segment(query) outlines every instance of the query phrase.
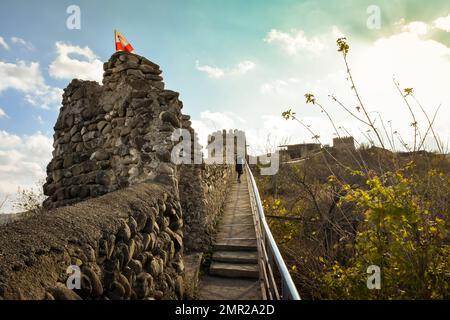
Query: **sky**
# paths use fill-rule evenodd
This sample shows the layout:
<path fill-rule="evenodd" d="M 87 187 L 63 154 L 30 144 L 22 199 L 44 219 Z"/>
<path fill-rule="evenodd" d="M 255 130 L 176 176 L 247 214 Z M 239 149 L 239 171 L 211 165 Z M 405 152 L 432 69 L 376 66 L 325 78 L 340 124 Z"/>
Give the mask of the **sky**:
<path fill-rule="evenodd" d="M 36 187 L 45 177 L 45 167 L 51 158 L 53 127 L 60 107 L 62 91 L 73 78 L 101 81 L 103 64 L 114 52 L 113 30 L 118 29 L 125 35 L 139 54 L 160 65 L 167 88 L 179 92 L 184 105 L 183 113 L 191 115 L 201 143 L 205 143 L 207 134 L 219 129 L 242 129 L 246 131 L 250 150 L 255 153 L 266 152 L 282 142 L 299 143 L 312 141 L 312 135 L 298 123 L 284 120 L 280 114 L 289 108 L 328 145 L 334 136 L 331 124 L 317 106 L 305 103 L 304 93 L 312 93 L 327 110 L 340 128 L 362 142 L 368 134 L 365 126 L 354 119 L 328 97 L 332 93 L 353 111 L 358 105 L 347 78 L 342 55 L 337 52 L 336 39 L 345 35 L 350 46 L 348 61 L 359 91 L 367 108 L 374 119 L 380 116 L 410 145 L 413 137 L 412 118 L 392 80 L 394 75 L 402 88 L 411 87 L 425 111 L 432 115 L 441 104 L 434 125 L 445 145 L 450 137 L 450 3 L 446 0 L 414 1 L 287 0 L 273 1 L 252 0 L 80 1 L 40 1 L 2 0 L 0 15 L 0 204 L 7 199 L 0 211 L 12 211 L 17 189 Z M 426 131 L 427 123 L 417 103 L 411 99 L 411 104 L 422 132 Z M 71 21 L 74 5 L 80 9 L 79 28 L 68 28 L 67 20 Z M 433 139 L 427 139 L 427 148 L 436 149 Z M 401 144 L 397 139 L 395 148 L 401 149 Z"/>

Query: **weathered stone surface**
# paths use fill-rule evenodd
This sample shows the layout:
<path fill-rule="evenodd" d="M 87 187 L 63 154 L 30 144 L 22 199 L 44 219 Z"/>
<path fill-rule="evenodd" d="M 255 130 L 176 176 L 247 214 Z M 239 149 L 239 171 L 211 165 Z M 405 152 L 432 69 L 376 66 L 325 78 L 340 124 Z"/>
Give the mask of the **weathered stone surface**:
<path fill-rule="evenodd" d="M 150 273 L 155 276 L 157 276 L 163 272 L 163 263 L 161 259 L 160 258 L 156 258 L 151 261 L 150 269 Z"/>
<path fill-rule="evenodd" d="M 118 281 L 124 289 L 124 293 L 123 298 L 125 299 L 129 299 L 131 296 L 132 291 L 130 283 L 130 280 L 131 280 L 132 283 L 134 277 L 132 275 L 131 279 L 129 280 L 124 274 L 119 274 L 118 279 Z"/>
<path fill-rule="evenodd" d="M 122 241 L 127 242 L 131 237 L 131 231 L 128 225 L 125 221 L 121 221 L 121 226 L 119 231 L 118 236 Z"/>
<path fill-rule="evenodd" d="M 82 300 L 82 298 L 76 293 L 72 290 L 68 289 L 67 287 L 62 284 L 58 284 L 58 286 L 49 290 L 52 297 L 56 300 Z"/>
<path fill-rule="evenodd" d="M 156 151 L 156 155 L 160 161 L 165 162 L 170 162 L 171 158 L 171 152 L 167 150 L 163 149 Z"/>
<path fill-rule="evenodd" d="M 133 213 L 133 217 L 136 222 L 137 226 L 137 231 L 141 232 L 145 227 L 147 220 L 147 216 L 145 213 L 138 211 L 134 212 Z"/>
<path fill-rule="evenodd" d="M 119 73 L 123 71 L 125 71 L 129 69 L 135 69 L 139 67 L 139 64 L 136 62 L 135 62 L 129 61 L 131 62 L 124 63 L 112 69 L 112 72 L 115 73 Z"/>
<path fill-rule="evenodd" d="M 103 132 L 101 131 L 105 128 L 104 127 L 109 123 L 105 121 L 101 121 L 97 123 L 97 127 L 98 131 Z"/>
<path fill-rule="evenodd" d="M 112 300 L 122 300 L 125 298 L 126 290 L 124 286 L 119 282 L 117 281 L 115 281 L 111 284 L 110 289 L 108 292 L 108 297 Z"/>
<path fill-rule="evenodd" d="M 150 274 L 143 272 L 139 274 L 138 274 L 134 288 L 135 291 L 137 295 L 137 297 L 141 299 L 147 296 L 149 292 L 153 289 L 153 278 Z"/>
<path fill-rule="evenodd" d="M 91 295 L 96 298 L 101 297 L 103 293 L 103 287 L 100 278 L 92 269 L 88 267 L 84 267 L 81 272 L 88 277 L 90 281 L 91 289 Z"/>
<path fill-rule="evenodd" d="M 128 69 L 126 73 L 128 77 L 129 76 L 134 76 L 142 78 L 144 77 L 144 75 L 142 71 L 134 69 L 129 69 L 129 71 Z"/>
<path fill-rule="evenodd" d="M 138 274 L 142 272 L 142 263 L 138 260 L 136 260 L 132 259 L 129 263 L 128 265 L 135 274 Z"/>
<path fill-rule="evenodd" d="M 135 219 L 131 216 L 128 218 L 128 222 L 127 225 L 128 225 L 131 232 L 131 236 L 134 237 L 137 233 L 137 223 Z"/>
<path fill-rule="evenodd" d="M 161 162 L 158 167 L 157 170 L 158 173 L 163 174 L 172 175 L 174 173 L 174 169 L 167 163 L 163 162 Z"/>
<path fill-rule="evenodd" d="M 164 79 L 161 76 L 152 74 L 148 73 L 150 74 L 145 74 L 145 79 L 158 82 L 158 81 L 162 81 Z"/>
<path fill-rule="evenodd" d="M 148 74 L 158 75 L 162 72 L 158 69 L 160 68 L 156 68 L 149 65 L 142 64 L 140 67 L 140 69 L 143 73 Z"/>
<path fill-rule="evenodd" d="M 104 150 L 101 149 L 96 151 L 92 154 L 91 159 L 94 159 L 99 161 L 108 160 L 110 157 L 110 153 Z"/>
<path fill-rule="evenodd" d="M 180 121 L 176 115 L 171 112 L 165 111 L 163 111 L 160 115 L 160 119 L 165 122 L 167 122 L 173 125 L 175 128 L 179 128 L 180 126 Z"/>
<path fill-rule="evenodd" d="M 115 179 L 115 178 L 112 172 L 108 171 L 98 171 L 96 175 L 96 183 L 105 186 L 110 186 Z"/>

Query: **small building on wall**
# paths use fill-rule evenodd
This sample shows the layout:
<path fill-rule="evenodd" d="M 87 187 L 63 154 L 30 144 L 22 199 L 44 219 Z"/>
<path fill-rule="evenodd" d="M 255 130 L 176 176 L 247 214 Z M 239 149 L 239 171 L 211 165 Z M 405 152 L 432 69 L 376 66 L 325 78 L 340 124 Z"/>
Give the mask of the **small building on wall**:
<path fill-rule="evenodd" d="M 314 152 L 322 150 L 321 149 L 321 145 L 317 143 L 302 143 L 304 144 L 283 145 L 279 146 L 280 159 L 282 159 L 282 161 L 287 161 L 292 159 L 296 159 L 304 157 Z"/>
<path fill-rule="evenodd" d="M 355 149 L 355 147 L 354 138 L 350 136 L 348 137 L 341 137 L 333 138 L 333 148 L 335 148 L 337 150 L 347 150 L 354 151 Z"/>

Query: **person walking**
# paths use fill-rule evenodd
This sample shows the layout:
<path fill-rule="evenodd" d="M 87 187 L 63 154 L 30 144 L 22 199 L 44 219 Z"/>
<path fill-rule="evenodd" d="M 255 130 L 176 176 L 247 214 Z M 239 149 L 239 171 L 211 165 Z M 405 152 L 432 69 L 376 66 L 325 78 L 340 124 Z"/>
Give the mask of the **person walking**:
<path fill-rule="evenodd" d="M 240 156 L 236 156 L 236 160 L 235 169 L 237 173 L 237 180 L 239 184 L 241 182 L 240 178 L 243 173 L 243 158 Z"/>

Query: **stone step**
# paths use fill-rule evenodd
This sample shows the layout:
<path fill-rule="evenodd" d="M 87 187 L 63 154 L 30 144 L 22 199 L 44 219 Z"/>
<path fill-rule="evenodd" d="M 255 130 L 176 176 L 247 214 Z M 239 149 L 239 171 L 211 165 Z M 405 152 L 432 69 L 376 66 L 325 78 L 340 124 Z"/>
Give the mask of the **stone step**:
<path fill-rule="evenodd" d="M 258 255 L 256 251 L 255 252 L 251 251 L 218 251 L 213 254 L 212 259 L 213 261 L 233 263 L 252 263 L 256 264 L 258 261 Z"/>
<path fill-rule="evenodd" d="M 245 264 L 229 263 L 212 261 L 210 268 L 210 275 L 212 275 L 233 278 L 259 278 L 259 269 L 258 264 Z"/>
<path fill-rule="evenodd" d="M 221 220 L 220 225 L 225 224 L 223 225 L 238 224 L 250 224 L 248 223 L 254 224 L 253 217 L 251 214 L 244 214 L 242 215 L 232 215 L 226 216 L 225 214 Z M 219 225 L 219 229 L 220 231 L 220 227 Z"/>
<path fill-rule="evenodd" d="M 220 228 L 226 227 L 239 226 L 252 226 L 254 227 L 253 221 L 250 223 L 243 223 L 227 224 L 222 224 L 221 223 Z"/>
<path fill-rule="evenodd" d="M 253 224 L 233 224 L 229 225 L 221 225 L 220 230 L 217 235 L 217 239 L 228 238 L 255 238 L 256 236 L 255 228 Z"/>
<path fill-rule="evenodd" d="M 239 218 L 244 217 L 253 217 L 253 215 L 251 211 L 236 211 L 232 212 L 225 212 L 222 217 L 225 218 L 235 217 Z"/>
<path fill-rule="evenodd" d="M 230 278 L 214 276 L 211 276 L 204 274 L 200 282 L 198 299 L 203 300 L 260 300 L 262 299 L 260 279 L 242 278 Z"/>
<path fill-rule="evenodd" d="M 214 247 L 215 251 L 253 251 L 257 250 L 257 246 L 256 239 L 235 239 L 231 238 L 233 239 L 221 239 L 217 241 L 214 243 Z"/>
<path fill-rule="evenodd" d="M 240 206 L 232 205 L 228 205 L 224 207 L 224 215 L 227 215 L 232 214 L 230 215 L 239 214 L 252 214 L 252 210 L 250 205 Z"/>
<path fill-rule="evenodd" d="M 252 211 L 250 206 L 245 206 L 235 207 L 229 206 L 231 207 L 226 207 L 225 206 L 224 215 L 229 215 L 229 214 L 233 215 L 238 214 L 252 214 Z"/>

